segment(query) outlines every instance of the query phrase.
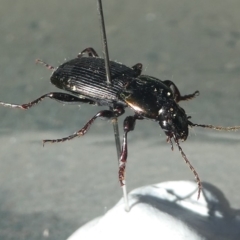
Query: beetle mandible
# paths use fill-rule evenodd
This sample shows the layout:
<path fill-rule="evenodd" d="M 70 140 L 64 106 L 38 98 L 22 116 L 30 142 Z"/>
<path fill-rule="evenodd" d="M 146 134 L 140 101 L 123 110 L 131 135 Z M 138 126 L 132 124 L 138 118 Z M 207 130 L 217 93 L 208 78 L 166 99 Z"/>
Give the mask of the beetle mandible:
<path fill-rule="evenodd" d="M 55 86 L 70 93 L 57 92 L 53 92 L 46 94 L 27 104 L 13 104 L 0 102 L 1 105 L 13 108 L 28 109 L 39 103 L 41 101 L 46 98 L 54 99 L 63 103 L 86 103 L 101 106 L 110 106 L 112 110 L 104 110 L 100 111 L 89 120 L 82 128 L 71 135 L 60 139 L 47 140 L 43 140 L 43 144 L 47 142 L 55 143 L 62 142 L 85 135 L 95 120 L 98 118 L 112 119 L 124 114 L 126 107 L 130 107 L 134 112 L 133 116 L 126 117 L 123 124 L 124 133 L 121 153 L 119 161 L 119 169 L 118 173 L 121 186 L 125 185 L 125 171 L 128 152 L 127 147 L 127 136 L 129 132 L 134 130 L 136 120 L 148 119 L 157 121 L 167 136 L 167 140 L 171 145 L 173 151 L 173 140 L 177 146 L 183 158 L 195 176 L 198 186 L 198 198 L 199 198 L 202 187 L 199 175 L 189 161 L 178 142 L 185 141 L 188 136 L 188 128 L 196 126 L 218 130 L 239 130 L 240 126 L 227 127 L 199 124 L 195 124 L 188 120 L 192 117 L 186 115 L 185 110 L 178 105 L 179 101 L 189 100 L 199 95 L 199 91 L 186 95 L 181 95 L 177 87 L 172 81 L 168 80 L 162 81 L 156 78 L 145 75 L 141 75 L 142 67 L 142 63 L 137 63 L 131 68 L 111 60 L 110 63 L 112 85 L 107 85 L 106 78 L 104 59 L 99 57 L 94 48 L 86 48 L 74 59 L 68 61 L 56 68 L 40 60 L 36 61 L 43 64 L 49 69 L 54 71 L 50 79 Z M 88 58 L 83 55 L 88 53 Z"/>

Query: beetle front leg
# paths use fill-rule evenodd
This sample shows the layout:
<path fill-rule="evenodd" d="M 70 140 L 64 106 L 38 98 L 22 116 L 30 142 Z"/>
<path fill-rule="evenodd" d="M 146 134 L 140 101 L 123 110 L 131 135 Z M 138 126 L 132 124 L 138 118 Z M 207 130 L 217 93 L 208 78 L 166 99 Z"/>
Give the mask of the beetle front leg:
<path fill-rule="evenodd" d="M 96 119 L 100 117 L 100 118 L 111 119 L 119 116 L 123 114 L 124 113 L 124 109 L 122 108 L 123 109 L 118 108 L 118 109 L 111 111 L 113 110 L 103 110 L 99 112 L 88 121 L 84 126 L 84 127 L 79 130 L 71 135 L 70 136 L 58 139 L 47 140 L 43 140 L 43 146 L 46 142 L 55 143 L 62 142 L 70 140 L 76 137 L 80 137 L 85 135 L 90 128 L 93 123 Z"/>
<path fill-rule="evenodd" d="M 197 96 L 199 96 L 199 91 L 196 91 L 192 94 L 190 94 L 182 96 L 179 90 L 175 84 L 171 81 L 170 80 L 167 80 L 163 81 L 164 83 L 165 84 L 173 90 L 174 98 L 177 103 L 180 101 L 189 100 Z"/>
<path fill-rule="evenodd" d="M 90 47 L 85 49 L 80 53 L 79 53 L 77 57 L 80 58 L 85 54 L 88 54 L 89 57 L 98 57 L 98 55 L 94 49 Z"/>
<path fill-rule="evenodd" d="M 8 103 L 0 102 L 0 105 L 13 108 L 18 108 L 26 110 L 34 106 L 46 98 L 48 98 L 56 100 L 63 103 L 77 103 L 79 102 L 84 103 L 95 104 L 95 102 L 91 100 L 87 99 L 81 99 L 72 95 L 66 93 L 58 92 L 53 92 L 43 95 L 30 103 L 24 104 L 12 104 Z"/>
<path fill-rule="evenodd" d="M 127 159 L 128 152 L 127 143 L 127 136 L 128 132 L 133 131 L 135 126 L 135 124 L 137 117 L 135 116 L 128 116 L 124 121 L 124 133 L 122 147 L 121 155 L 119 161 L 119 178 L 120 184 L 121 186 L 125 185 L 125 171 Z"/>

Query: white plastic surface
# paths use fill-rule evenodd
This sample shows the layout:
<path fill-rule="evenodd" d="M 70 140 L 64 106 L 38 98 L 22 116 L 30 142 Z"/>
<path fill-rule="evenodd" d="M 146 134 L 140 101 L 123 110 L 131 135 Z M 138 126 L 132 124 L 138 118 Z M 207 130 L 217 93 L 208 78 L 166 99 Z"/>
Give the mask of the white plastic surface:
<path fill-rule="evenodd" d="M 219 190 L 209 184 L 204 183 L 204 192 L 197 201 L 197 194 L 196 183 L 185 181 L 180 181 L 176 182 L 166 182 L 154 185 L 142 187 L 134 190 L 129 194 L 130 213 L 124 210 L 124 202 L 121 200 L 103 216 L 95 219 L 86 224 L 76 231 L 68 240 L 92 240 L 101 239 L 108 240 L 149 239 L 153 240 L 158 239 L 165 240 L 192 240 L 209 239 L 213 240 L 234 239 L 240 239 L 240 218 L 229 206 L 227 201 Z"/>

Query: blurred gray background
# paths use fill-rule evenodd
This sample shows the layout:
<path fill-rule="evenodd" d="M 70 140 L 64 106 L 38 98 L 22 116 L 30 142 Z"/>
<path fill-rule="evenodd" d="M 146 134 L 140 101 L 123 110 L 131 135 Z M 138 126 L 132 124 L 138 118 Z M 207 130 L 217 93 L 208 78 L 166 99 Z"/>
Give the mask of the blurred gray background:
<path fill-rule="evenodd" d="M 100 108 L 91 106 L 62 105 L 52 100 L 46 100 L 28 111 L 0 107 L 0 240 L 21 239 L 65 239 L 74 231 L 89 220 L 103 214 L 115 204 L 122 195 L 117 176 L 117 161 L 112 128 L 110 122 L 98 120 L 83 138 L 60 144 L 47 144 L 42 148 L 42 140 L 67 136 L 82 127 Z M 180 104 L 192 118 L 192 122 L 227 126 L 240 125 L 240 23 L 240 2 L 236 0 L 221 1 L 215 0 L 192 1 L 188 0 L 179 0 L 117 1 L 103 0 L 103 4 L 111 59 L 120 61 L 129 66 L 139 62 L 143 63 L 145 73 L 159 78 L 173 80 L 184 95 L 199 90 L 200 96 L 191 101 Z M 26 103 L 48 92 L 57 90 L 49 82 L 51 71 L 40 65 L 35 65 L 35 59 L 39 58 L 55 66 L 75 57 L 86 47 L 94 47 L 100 55 L 102 51 L 96 1 L 62 0 L 36 1 L 26 0 L 18 1 L 0 0 L 0 101 L 15 103 Z M 232 208 L 240 209 L 239 178 L 240 164 L 239 157 L 240 133 L 225 133 L 196 128 L 191 130 L 189 138 L 181 146 L 203 181 L 211 183 L 221 190 L 229 201 Z M 135 130 L 129 136 L 129 153 L 127 169 L 127 182 L 129 191 L 137 187 L 164 181 L 181 180 L 194 180 L 193 175 L 184 162 L 176 148 L 173 153 L 165 140 L 165 135 L 157 123 L 149 121 L 138 121 Z M 132 114 L 130 110 L 118 120 L 122 139 L 122 121 L 127 114 Z"/>

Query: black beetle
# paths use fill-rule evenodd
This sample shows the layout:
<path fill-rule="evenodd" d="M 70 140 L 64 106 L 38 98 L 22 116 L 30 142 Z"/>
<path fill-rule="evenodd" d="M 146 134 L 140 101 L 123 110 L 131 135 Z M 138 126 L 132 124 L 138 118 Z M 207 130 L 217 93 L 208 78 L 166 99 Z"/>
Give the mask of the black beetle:
<path fill-rule="evenodd" d="M 157 121 L 167 136 L 167 140 L 171 145 L 173 151 L 173 146 L 172 139 L 174 140 L 182 156 L 194 174 L 198 184 L 198 197 L 199 199 L 201 188 L 201 182 L 197 173 L 187 158 L 179 144 L 179 140 L 184 141 L 188 138 L 188 128 L 196 126 L 218 130 L 235 130 L 240 129 L 240 126 L 230 127 L 224 127 L 208 125 L 196 124 L 189 121 L 190 116 L 187 116 L 183 108 L 178 105 L 179 101 L 191 99 L 200 94 L 198 90 L 191 94 L 182 96 L 177 87 L 172 81 L 168 80 L 162 81 L 156 78 L 145 75 L 141 75 L 142 67 L 141 63 L 136 64 L 131 68 L 116 62 L 110 60 L 110 65 L 112 84 L 108 85 L 106 81 L 105 65 L 104 60 L 98 56 L 94 49 L 88 48 L 80 53 L 77 58 L 73 59 L 62 64 L 56 69 L 40 60 L 36 60 L 53 71 L 50 81 L 57 87 L 71 93 L 53 92 L 44 95 L 30 103 L 19 105 L 0 102 L 0 105 L 6 106 L 14 108 L 28 109 L 35 105 L 47 97 L 65 103 L 87 103 L 102 106 L 110 106 L 111 110 L 103 110 L 99 112 L 88 121 L 83 128 L 69 136 L 60 139 L 50 140 L 43 140 L 43 144 L 46 142 L 61 142 L 85 135 L 94 121 L 99 117 L 107 119 L 118 117 L 124 113 L 126 107 L 130 107 L 134 111 L 134 115 L 126 117 L 123 124 L 124 132 L 121 155 L 119 161 L 119 180 L 121 185 L 125 185 L 125 170 L 127 158 L 127 133 L 134 130 L 136 120 L 148 119 Z M 88 54 L 88 57 L 84 57 L 83 54 Z"/>

